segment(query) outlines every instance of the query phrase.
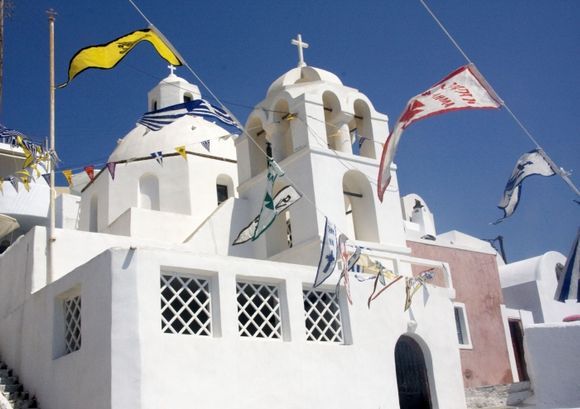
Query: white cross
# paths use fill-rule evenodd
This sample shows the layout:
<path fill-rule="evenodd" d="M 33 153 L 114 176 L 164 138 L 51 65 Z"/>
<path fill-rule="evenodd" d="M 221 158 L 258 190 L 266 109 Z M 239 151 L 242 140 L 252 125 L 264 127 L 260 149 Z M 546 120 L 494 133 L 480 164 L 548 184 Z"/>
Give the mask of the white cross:
<path fill-rule="evenodd" d="M 176 70 L 176 67 L 170 64 L 169 66 L 168 64 L 168 67 L 170 71 L 170 75 L 173 75 L 175 70 Z"/>
<path fill-rule="evenodd" d="M 301 34 L 297 34 L 297 39 L 292 39 L 291 42 L 292 45 L 296 45 L 298 49 L 298 53 L 299 57 L 298 67 L 302 67 L 306 66 L 303 55 L 303 48 L 308 48 L 309 44 L 302 42 Z"/>

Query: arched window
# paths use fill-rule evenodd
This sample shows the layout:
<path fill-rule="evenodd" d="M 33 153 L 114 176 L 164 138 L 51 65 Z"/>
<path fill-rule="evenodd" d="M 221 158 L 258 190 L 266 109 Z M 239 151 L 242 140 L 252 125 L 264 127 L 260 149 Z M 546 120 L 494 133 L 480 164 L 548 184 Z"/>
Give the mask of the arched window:
<path fill-rule="evenodd" d="M 217 204 L 219 205 L 230 197 L 234 196 L 234 189 L 233 182 L 232 178 L 228 175 L 224 174 L 221 174 L 217 177 L 216 184 Z"/>
<path fill-rule="evenodd" d="M 348 233 L 352 234 L 354 239 L 374 242 L 378 242 L 379 238 L 376 218 L 376 214 L 372 189 L 368 180 L 361 172 L 354 170 L 349 170 L 343 177 L 343 189 L 345 208 L 345 216 L 347 219 L 347 227 L 353 230 Z"/>
<path fill-rule="evenodd" d="M 269 257 L 288 249 L 294 246 L 293 239 L 292 226 L 290 210 L 288 209 L 277 215 L 275 219 L 265 233 L 266 237 L 267 254 Z M 285 185 L 279 181 L 277 181 L 274 187 L 273 193 L 274 197 Z"/>
<path fill-rule="evenodd" d="M 91 198 L 90 200 L 89 209 L 89 232 L 98 232 L 98 197 L 95 193 Z"/>
<path fill-rule="evenodd" d="M 160 205 L 159 184 L 158 179 L 155 175 L 151 174 L 144 174 L 139 180 L 139 208 L 145 209 L 156 210 L 160 210 Z"/>
<path fill-rule="evenodd" d="M 153 100 L 150 108 L 151 111 L 154 111 L 158 109 L 158 104 L 156 100 Z"/>

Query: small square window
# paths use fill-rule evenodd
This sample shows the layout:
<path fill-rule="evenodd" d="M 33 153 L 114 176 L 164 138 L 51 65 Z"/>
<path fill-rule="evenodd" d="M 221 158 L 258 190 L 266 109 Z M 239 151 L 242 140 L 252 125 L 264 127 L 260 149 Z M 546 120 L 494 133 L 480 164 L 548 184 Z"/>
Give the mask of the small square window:
<path fill-rule="evenodd" d="M 212 329 L 211 293 L 209 280 L 203 278 L 183 276 L 175 274 L 162 274 L 160 282 L 161 308 L 161 328 L 164 333 L 190 335 L 212 336 Z"/>
<path fill-rule="evenodd" d="M 306 338 L 310 341 L 317 341 L 343 343 L 343 334 L 341 314 L 338 298 L 335 292 L 314 290 L 314 288 L 309 290 L 303 290 L 303 296 L 305 316 Z"/>
<path fill-rule="evenodd" d="M 239 335 L 246 337 L 272 338 L 277 339 L 282 337 L 282 329 L 280 301 L 278 287 L 274 285 L 244 282 L 238 281 L 236 285 L 237 289 L 238 325 Z"/>

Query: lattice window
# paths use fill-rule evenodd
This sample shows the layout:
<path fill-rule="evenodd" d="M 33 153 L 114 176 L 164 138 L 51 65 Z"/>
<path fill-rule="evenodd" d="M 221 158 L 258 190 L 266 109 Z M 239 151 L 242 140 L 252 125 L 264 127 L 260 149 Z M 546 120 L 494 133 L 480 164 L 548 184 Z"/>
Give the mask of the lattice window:
<path fill-rule="evenodd" d="M 281 338 L 282 334 L 282 327 L 280 309 L 280 301 L 278 287 L 274 285 L 261 284 L 244 282 L 237 282 L 238 329 L 241 336 L 266 338 Z"/>
<path fill-rule="evenodd" d="M 79 296 L 64 299 L 63 303 L 65 327 L 65 354 L 67 354 L 79 350 L 81 346 L 81 297 Z"/>
<path fill-rule="evenodd" d="M 161 292 L 161 328 L 164 333 L 208 336 L 212 336 L 211 313 L 211 299 L 210 282 L 206 279 L 169 274 L 162 274 L 160 282 Z"/>
<path fill-rule="evenodd" d="M 342 324 L 339 301 L 336 293 L 311 289 L 303 291 L 306 333 L 307 340 L 312 341 L 335 342 L 339 343 L 343 342 L 343 335 Z"/>

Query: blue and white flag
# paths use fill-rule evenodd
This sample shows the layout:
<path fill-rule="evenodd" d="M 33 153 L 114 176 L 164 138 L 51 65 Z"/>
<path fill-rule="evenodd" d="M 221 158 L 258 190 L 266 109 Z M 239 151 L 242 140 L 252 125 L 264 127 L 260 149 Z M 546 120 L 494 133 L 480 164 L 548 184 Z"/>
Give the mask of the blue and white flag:
<path fill-rule="evenodd" d="M 216 119 L 226 125 L 240 129 L 232 117 L 224 110 L 212 105 L 208 101 L 201 99 L 196 99 L 145 113 L 138 122 L 153 131 L 157 131 L 165 126 L 186 115 L 196 116 L 200 116 L 205 118 Z"/>
<path fill-rule="evenodd" d="M 566 263 L 558 281 L 558 286 L 555 295 L 555 301 L 565 302 L 567 300 L 576 300 L 576 302 L 580 302 L 580 293 L 579 289 L 580 279 L 580 229 L 579 227 L 576 237 L 569 255 L 566 261 Z"/>
<path fill-rule="evenodd" d="M 521 185 L 526 177 L 534 175 L 553 176 L 557 172 L 553 168 L 550 161 L 546 158 L 544 151 L 540 149 L 535 149 L 521 156 L 518 160 L 510 178 L 508 181 L 504 190 L 504 194 L 498 206 L 504 212 L 504 216 L 492 224 L 497 224 L 513 214 L 518 205 L 522 187 Z"/>
<path fill-rule="evenodd" d="M 326 218 L 324 238 L 323 236 L 321 252 L 316 275 L 313 286 L 315 288 L 323 283 L 334 271 L 336 266 L 338 253 L 338 243 L 336 226 Z"/>
<path fill-rule="evenodd" d="M 276 214 L 278 214 L 284 211 L 302 197 L 293 186 L 289 185 L 279 191 L 273 199 L 274 207 Z M 256 235 L 257 228 L 260 220 L 260 214 L 253 219 L 251 223 L 242 230 L 232 244 L 233 245 L 241 244 L 251 240 L 255 240 L 259 235 Z"/>
<path fill-rule="evenodd" d="M 162 151 L 158 151 L 150 154 L 152 158 L 153 158 L 157 161 L 159 165 L 163 166 L 163 158 Z"/>
<path fill-rule="evenodd" d="M 210 151 L 210 140 L 204 140 L 206 141 L 202 141 L 201 144 L 209 153 Z"/>

